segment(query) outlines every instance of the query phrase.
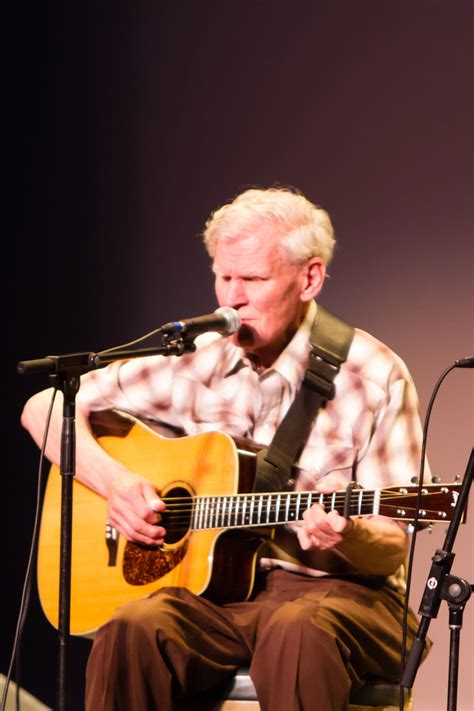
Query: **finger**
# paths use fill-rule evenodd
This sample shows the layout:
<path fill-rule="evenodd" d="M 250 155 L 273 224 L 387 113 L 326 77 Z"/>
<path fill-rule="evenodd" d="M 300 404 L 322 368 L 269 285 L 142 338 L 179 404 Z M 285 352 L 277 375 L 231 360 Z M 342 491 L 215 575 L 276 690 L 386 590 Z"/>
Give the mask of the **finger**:
<path fill-rule="evenodd" d="M 318 545 L 330 546 L 339 543 L 342 539 L 341 532 L 344 528 L 346 524 L 344 519 L 339 516 L 336 519 L 333 512 L 327 514 L 319 508 L 311 508 L 303 520 L 303 528 L 309 536 L 312 536 L 316 545 L 316 539 Z"/>
<path fill-rule="evenodd" d="M 339 473 L 330 473 L 318 481 L 315 486 L 315 490 L 325 494 L 332 493 L 336 491 L 345 490 L 348 484 L 347 480 Z"/>
<path fill-rule="evenodd" d="M 109 519 L 112 524 L 124 534 L 127 540 L 143 543 L 147 545 L 162 544 L 166 535 L 166 529 L 162 527 L 148 522 L 137 516 L 133 510 L 122 510 L 118 516 L 112 509 L 109 513 Z"/>
<path fill-rule="evenodd" d="M 314 504 L 311 508 L 306 510 L 303 514 L 303 526 L 307 531 L 314 532 L 319 529 L 319 527 L 323 526 L 327 518 L 327 515 L 322 506 L 318 504 Z"/>
<path fill-rule="evenodd" d="M 341 516 L 336 509 L 326 513 L 320 505 L 313 505 L 313 507 L 303 514 L 303 521 L 308 530 L 315 530 L 316 528 L 327 534 L 331 534 L 332 532 L 341 533 L 347 528 L 348 521 L 345 517 Z"/>
<path fill-rule="evenodd" d="M 303 550 L 307 550 L 313 547 L 311 537 L 308 533 L 304 528 L 299 528 L 297 531 L 297 535 L 300 545 Z"/>
<path fill-rule="evenodd" d="M 338 511 L 335 510 L 328 513 L 326 521 L 327 525 L 330 526 L 333 531 L 339 534 L 343 532 L 347 528 L 349 521 L 344 517 L 340 515 Z"/>
<path fill-rule="evenodd" d="M 160 498 L 156 497 L 156 493 L 155 496 L 146 502 L 148 503 L 148 504 L 154 512 L 163 511 L 166 509 L 166 505 Z"/>
<path fill-rule="evenodd" d="M 303 522 L 308 522 L 314 521 L 323 520 L 326 515 L 324 508 L 324 505 L 318 504 L 313 504 L 310 509 L 306 509 L 303 513 Z"/>
<path fill-rule="evenodd" d="M 127 541 L 148 546 L 159 547 L 157 546 L 163 545 L 165 538 L 165 532 L 163 528 L 161 531 L 163 534 L 156 538 L 148 536 L 135 530 L 125 521 L 115 524 L 115 526 L 119 532 L 125 537 Z M 156 533 L 160 534 L 161 529 L 156 529 Z"/>
<path fill-rule="evenodd" d="M 318 534 L 310 534 L 304 529 L 300 529 L 297 533 L 301 548 L 304 550 L 316 549 L 325 550 L 331 548 L 339 542 L 340 536 L 336 536 L 330 537 Z"/>

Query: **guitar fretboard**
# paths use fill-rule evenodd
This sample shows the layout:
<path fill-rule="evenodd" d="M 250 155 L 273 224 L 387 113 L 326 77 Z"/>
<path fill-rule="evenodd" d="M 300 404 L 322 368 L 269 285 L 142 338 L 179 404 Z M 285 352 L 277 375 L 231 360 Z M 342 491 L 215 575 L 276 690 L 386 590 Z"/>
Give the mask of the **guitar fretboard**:
<path fill-rule="evenodd" d="M 349 485 L 348 489 L 330 494 L 324 494 L 313 491 L 301 491 L 262 493 L 250 493 L 208 496 L 193 496 L 181 487 L 175 489 L 176 496 L 165 497 L 166 509 L 162 515 L 162 523 L 168 532 L 172 532 L 176 540 L 190 530 L 222 529 L 280 525 L 302 520 L 304 511 L 315 504 L 322 505 L 327 512 L 334 510 L 347 517 L 353 516 L 382 515 L 390 518 L 407 521 L 414 520 L 417 510 L 421 521 L 430 522 L 450 520 L 458 497 L 459 484 L 449 485 L 434 485 L 425 487 L 419 492 L 418 487 L 392 487 L 370 490 Z"/>
<path fill-rule="evenodd" d="M 346 503 L 346 492 L 336 492 L 332 494 L 323 494 L 316 492 L 292 492 L 256 494 L 252 493 L 228 496 L 202 496 L 193 497 L 190 523 L 193 530 L 247 527 L 283 524 L 301 520 L 304 511 L 316 503 L 324 506 L 326 511 L 335 510 L 342 514 L 347 505 L 347 513 L 352 516 L 374 514 L 378 513 L 380 498 L 380 490 L 371 491 L 359 489 L 351 493 Z"/>

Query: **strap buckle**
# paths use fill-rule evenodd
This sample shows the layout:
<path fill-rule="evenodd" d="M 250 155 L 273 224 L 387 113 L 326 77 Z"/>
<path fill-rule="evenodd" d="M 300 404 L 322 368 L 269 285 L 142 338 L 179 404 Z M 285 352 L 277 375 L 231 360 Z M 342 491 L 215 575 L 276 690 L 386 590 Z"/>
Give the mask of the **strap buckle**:
<path fill-rule="evenodd" d="M 309 387 L 327 400 L 333 399 L 335 395 L 335 388 L 333 381 L 340 369 L 341 362 L 332 356 L 326 351 L 314 346 L 310 354 L 308 367 L 303 380 L 303 384 Z"/>

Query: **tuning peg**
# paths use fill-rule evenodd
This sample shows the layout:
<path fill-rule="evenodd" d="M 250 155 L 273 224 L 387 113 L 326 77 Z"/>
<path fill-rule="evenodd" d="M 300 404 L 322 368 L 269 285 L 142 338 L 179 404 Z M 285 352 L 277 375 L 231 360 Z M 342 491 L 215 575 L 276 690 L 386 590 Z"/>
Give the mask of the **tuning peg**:
<path fill-rule="evenodd" d="M 419 477 L 417 476 L 413 476 L 410 480 L 412 484 L 413 484 L 417 485 L 419 482 Z"/>
<path fill-rule="evenodd" d="M 456 474 L 454 478 L 455 483 L 456 482 L 459 482 L 461 480 L 461 476 L 458 474 Z"/>
<path fill-rule="evenodd" d="M 436 475 L 433 475 L 431 478 L 432 483 L 435 484 L 440 483 L 441 481 L 441 477 Z"/>

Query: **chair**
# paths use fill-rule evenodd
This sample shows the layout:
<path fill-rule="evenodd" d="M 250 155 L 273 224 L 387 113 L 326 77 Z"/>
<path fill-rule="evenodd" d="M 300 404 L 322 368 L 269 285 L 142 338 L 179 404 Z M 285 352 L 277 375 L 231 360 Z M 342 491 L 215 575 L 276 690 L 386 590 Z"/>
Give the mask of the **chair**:
<path fill-rule="evenodd" d="M 210 711 L 259 711 L 260 707 L 252 681 L 247 668 L 240 668 L 231 681 L 220 689 L 212 707 Z M 399 711 L 399 685 L 381 681 L 365 684 L 362 688 L 352 691 L 350 698 L 349 711 Z M 412 697 L 411 692 L 406 695 L 404 711 L 412 711 Z"/>

